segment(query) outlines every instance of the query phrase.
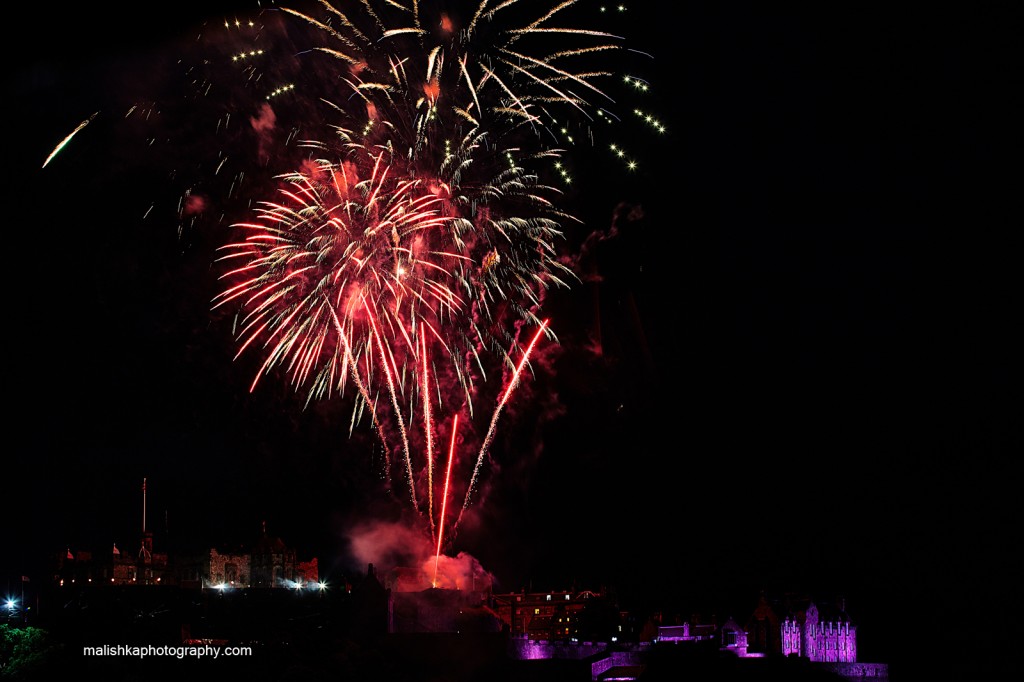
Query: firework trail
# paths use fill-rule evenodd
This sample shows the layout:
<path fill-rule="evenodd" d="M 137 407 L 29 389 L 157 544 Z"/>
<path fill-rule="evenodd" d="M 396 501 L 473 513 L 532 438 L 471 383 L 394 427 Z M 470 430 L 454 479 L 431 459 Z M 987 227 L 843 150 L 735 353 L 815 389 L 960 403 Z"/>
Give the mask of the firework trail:
<path fill-rule="evenodd" d="M 467 490 L 463 507 L 459 517 L 460 522 L 463 513 L 469 506 L 471 498 L 478 476 L 480 467 L 492 441 L 499 416 L 507 401 L 519 382 L 522 371 L 528 360 L 537 342 L 546 329 L 549 321 L 545 320 L 532 338 L 524 352 L 522 359 L 516 367 L 494 411 L 486 434 L 479 452 Z"/>
<path fill-rule="evenodd" d="M 237 308 L 238 353 L 263 355 L 250 389 L 271 372 L 281 374 L 311 402 L 345 394 L 350 381 L 355 388 L 353 415 L 368 413 L 385 450 L 386 477 L 397 455 L 413 509 L 426 516 L 440 556 L 460 412 L 472 423 L 488 373 L 505 378 L 467 479 L 462 510 L 447 532 L 450 539 L 469 505 L 501 416 L 542 336 L 555 339 L 548 322 L 537 317 L 548 287 L 567 287 L 576 276 L 556 257 L 563 224 L 576 218 L 556 207 L 557 188 L 542 182 L 537 167 L 561 158 L 572 120 L 587 128 L 611 101 L 597 85 L 614 71 L 592 65 L 621 48 L 620 39 L 609 33 L 559 23 L 579 3 L 569 0 L 539 10 L 537 3 L 483 0 L 460 16 L 409 2 L 362 0 L 348 12 L 323 0 L 312 10 L 282 9 L 305 59 L 299 91 L 322 92 L 311 120 L 321 121 L 324 132 L 297 143 L 305 158 L 278 176 L 276 193 L 255 205 L 253 218 L 235 225 L 238 236 L 221 248 L 223 287 L 212 306 Z M 434 429 L 450 414 L 453 438 L 438 521 L 434 516 Z M 269 130 L 276 119 L 264 108 L 263 122 L 253 130 Z M 517 338 L 524 326 L 537 328 L 524 347 Z M 260 158 L 271 158 L 261 139 Z M 397 450 L 388 435 L 397 433 Z"/>
<path fill-rule="evenodd" d="M 43 162 L 41 168 L 45 168 L 50 162 L 71 140 L 74 136 L 88 125 L 100 113 L 97 111 L 88 118 L 84 120 L 56 146 Z"/>
<path fill-rule="evenodd" d="M 448 495 L 452 465 L 454 460 L 458 421 L 458 414 L 456 413 L 453 420 L 451 443 L 450 445 L 448 463 L 443 491 L 441 510 L 440 514 L 439 529 L 437 535 L 437 549 L 435 555 L 434 577 L 432 583 L 436 588 L 438 563 L 443 543 L 443 533 L 446 514 Z"/>

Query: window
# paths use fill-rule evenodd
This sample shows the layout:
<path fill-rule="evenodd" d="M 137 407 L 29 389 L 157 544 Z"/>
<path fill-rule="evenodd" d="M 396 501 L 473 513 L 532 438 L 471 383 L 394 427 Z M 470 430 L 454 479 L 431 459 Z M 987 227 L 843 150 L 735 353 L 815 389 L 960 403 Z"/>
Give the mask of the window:
<path fill-rule="evenodd" d="M 546 598 L 547 601 L 551 601 L 552 599 L 552 595 L 550 594 L 548 594 Z"/>

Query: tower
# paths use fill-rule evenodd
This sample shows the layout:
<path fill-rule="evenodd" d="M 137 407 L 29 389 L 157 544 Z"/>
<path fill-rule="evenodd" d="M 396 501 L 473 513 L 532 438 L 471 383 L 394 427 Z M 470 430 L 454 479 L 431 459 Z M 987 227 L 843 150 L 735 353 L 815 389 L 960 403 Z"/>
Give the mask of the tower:
<path fill-rule="evenodd" d="M 138 556 L 140 564 L 152 564 L 153 540 L 152 533 L 147 530 L 146 525 L 146 478 L 144 478 L 142 485 L 142 528 L 141 545 Z"/>

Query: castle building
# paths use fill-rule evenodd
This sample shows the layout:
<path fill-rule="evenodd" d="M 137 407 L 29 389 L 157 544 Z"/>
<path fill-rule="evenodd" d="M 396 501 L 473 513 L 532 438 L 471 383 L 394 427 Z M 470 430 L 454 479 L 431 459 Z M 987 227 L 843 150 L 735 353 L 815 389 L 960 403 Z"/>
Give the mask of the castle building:
<path fill-rule="evenodd" d="M 281 538 L 268 535 L 265 521 L 262 525 L 262 534 L 252 549 L 250 556 L 250 586 L 255 587 L 278 587 L 295 583 L 295 571 L 296 557 L 295 550 L 286 546 Z"/>
<path fill-rule="evenodd" d="M 231 589 L 262 588 L 302 588 L 314 585 L 319 581 L 318 561 L 315 557 L 307 561 L 298 561 L 295 548 L 289 547 L 281 538 L 268 535 L 265 521 L 262 525 L 262 534 L 250 549 L 234 548 L 226 551 L 216 548 L 212 548 L 198 556 L 183 559 L 179 561 L 177 576 L 182 585 Z"/>
<path fill-rule="evenodd" d="M 778 654 L 803 657 L 815 662 L 828 662 L 851 663 L 857 661 L 856 627 L 846 612 L 844 600 L 840 600 L 834 607 L 824 602 L 816 602 L 807 597 L 788 595 L 781 599 L 770 601 L 763 593 L 758 604 L 747 623 L 748 651 L 761 654 Z"/>
<path fill-rule="evenodd" d="M 795 655 L 805 657 L 818 662 L 857 662 L 856 627 L 852 624 L 842 608 L 830 615 L 823 615 L 815 603 L 809 603 L 806 608 L 787 616 L 782 622 L 781 629 L 782 653 L 786 655 Z"/>
<path fill-rule="evenodd" d="M 210 548 L 208 555 L 204 556 L 200 571 L 207 585 L 225 585 L 242 588 L 249 586 L 251 571 L 251 555 L 244 552 L 229 552 L 221 553 L 215 548 Z"/>

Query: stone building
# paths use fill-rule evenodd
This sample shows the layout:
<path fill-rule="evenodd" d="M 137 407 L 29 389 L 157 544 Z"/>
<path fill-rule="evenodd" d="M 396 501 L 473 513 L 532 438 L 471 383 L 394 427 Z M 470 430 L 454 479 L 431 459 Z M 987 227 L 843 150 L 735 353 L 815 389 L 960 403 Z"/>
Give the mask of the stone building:
<path fill-rule="evenodd" d="M 805 596 L 787 595 L 780 599 L 769 600 L 763 593 L 746 626 L 748 651 L 752 653 L 792 655 L 806 658 L 816 662 L 857 662 L 856 628 L 845 609 L 845 602 L 840 599 L 834 606 L 824 601 L 815 601 Z"/>
<path fill-rule="evenodd" d="M 285 586 L 294 581 L 296 559 L 295 550 L 286 546 L 281 538 L 268 535 L 264 521 L 262 534 L 252 549 L 250 557 L 251 574 L 250 583 L 252 587 L 278 587 Z"/>
<path fill-rule="evenodd" d="M 787 615 L 782 623 L 781 629 L 782 651 L 783 655 L 795 655 L 808 658 L 812 661 L 825 662 L 857 662 L 856 628 L 850 621 L 842 605 L 835 609 L 820 609 L 815 603 L 811 602 L 801 609 Z"/>
<path fill-rule="evenodd" d="M 109 583 L 127 585 L 138 584 L 142 585 L 163 584 L 171 579 L 169 557 L 167 553 L 154 551 L 152 532 L 144 531 L 139 550 L 135 552 L 122 552 L 114 543 L 108 564 L 104 566 L 105 579 L 109 573 Z"/>
<path fill-rule="evenodd" d="M 141 585 L 169 584 L 174 582 L 170 559 L 166 553 L 154 552 L 151 543 L 142 546 L 138 552 L 122 552 L 115 544 L 110 551 L 97 552 L 89 550 L 77 550 L 73 552 L 69 549 L 55 557 L 53 572 L 53 581 L 61 586 L 74 584 Z"/>
<path fill-rule="evenodd" d="M 208 555 L 205 568 L 205 574 L 208 585 L 226 585 L 232 587 L 248 587 L 250 583 L 251 569 L 251 555 L 243 552 L 235 552 L 221 553 L 215 548 L 211 548 Z"/>
<path fill-rule="evenodd" d="M 302 588 L 317 584 L 319 580 L 318 560 L 314 557 L 306 561 L 298 561 L 296 549 L 287 545 L 281 538 L 269 535 L 263 522 L 261 535 L 251 548 L 233 548 L 228 550 L 213 548 L 199 556 L 180 561 L 178 575 L 181 584 L 228 589 L 263 588 Z"/>
<path fill-rule="evenodd" d="M 607 631 L 612 636 L 622 631 L 619 622 L 621 616 L 615 605 L 608 601 L 606 595 L 588 591 L 573 591 L 523 592 L 518 593 L 492 594 L 490 599 L 492 608 L 511 635 L 537 641 L 569 640 L 584 637 L 590 638 L 593 630 Z M 593 617 L 600 611 L 600 618 Z"/>

